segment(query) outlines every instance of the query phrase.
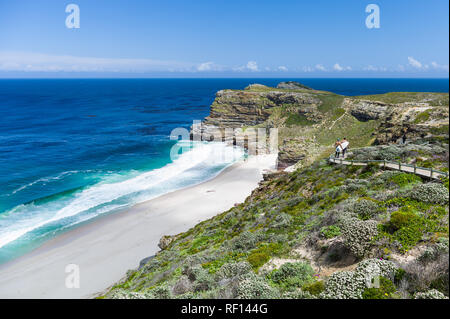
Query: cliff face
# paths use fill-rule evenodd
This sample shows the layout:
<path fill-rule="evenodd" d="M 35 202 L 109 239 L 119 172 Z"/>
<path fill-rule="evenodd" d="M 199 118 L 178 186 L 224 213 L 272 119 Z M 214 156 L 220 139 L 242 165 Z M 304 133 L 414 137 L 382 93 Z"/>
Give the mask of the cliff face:
<path fill-rule="evenodd" d="M 214 125 L 222 127 L 237 127 L 254 126 L 263 123 L 268 120 L 271 114 L 279 107 L 291 105 L 295 106 L 297 113 L 305 116 L 310 120 L 318 120 L 321 116 L 316 107 L 321 102 L 312 94 L 308 93 L 290 92 L 276 91 L 260 92 L 248 90 L 241 91 L 223 90 L 216 93 L 216 98 L 211 107 L 211 112 L 204 122 L 206 124 Z"/>
<path fill-rule="evenodd" d="M 243 90 L 222 90 L 217 92 L 215 100 L 211 106 L 210 115 L 199 125 L 193 127 L 192 132 L 206 140 L 219 139 L 232 143 L 231 139 L 225 140 L 224 128 L 240 128 L 244 130 L 250 128 L 278 128 L 279 167 L 283 168 L 295 164 L 300 167 L 310 163 L 317 158 L 332 152 L 334 141 L 338 138 L 348 137 L 353 148 L 376 144 L 394 143 L 405 134 L 410 139 L 433 135 L 448 136 L 448 109 L 449 99 L 448 94 L 438 93 L 392 93 L 368 96 L 346 97 L 323 91 L 313 90 L 295 82 L 281 82 L 276 89 L 254 83 Z M 237 135 L 245 133 L 237 132 Z"/>

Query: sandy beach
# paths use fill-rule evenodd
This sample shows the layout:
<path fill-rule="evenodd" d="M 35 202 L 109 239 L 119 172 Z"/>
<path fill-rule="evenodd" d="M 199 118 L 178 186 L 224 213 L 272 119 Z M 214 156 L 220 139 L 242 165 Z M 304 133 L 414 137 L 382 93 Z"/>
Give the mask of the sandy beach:
<path fill-rule="evenodd" d="M 62 234 L 47 242 L 32 252 L 0 266 L 0 298 L 92 298 L 123 278 L 128 270 L 137 268 L 141 260 L 156 253 L 160 249 L 156 246 L 163 235 L 173 235 L 187 230 L 201 221 L 227 210 L 237 203 L 243 202 L 260 181 L 265 170 L 274 168 L 277 155 L 261 155 L 233 164 L 214 178 L 203 183 L 173 192 L 113 214 L 102 217 Z M 75 263 L 79 268 L 80 288 L 66 288 L 66 279 L 72 272 L 66 273 L 66 266 Z"/>

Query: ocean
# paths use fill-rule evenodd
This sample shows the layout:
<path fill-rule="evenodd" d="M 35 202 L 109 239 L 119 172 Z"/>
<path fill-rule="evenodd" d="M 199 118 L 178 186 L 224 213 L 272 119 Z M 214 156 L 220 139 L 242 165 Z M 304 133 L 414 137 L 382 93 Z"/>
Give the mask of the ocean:
<path fill-rule="evenodd" d="M 188 129 L 194 120 L 201 120 L 209 114 L 209 108 L 217 91 L 223 89 L 242 89 L 253 82 L 273 86 L 284 80 L 295 80 L 314 88 L 346 95 L 376 94 L 395 91 L 448 92 L 449 79 L 59 79 L 13 80 L 1 79 L 0 84 L 0 264 L 32 250 L 56 235 L 106 214 L 110 214 L 135 204 L 184 187 L 210 179 L 237 160 L 245 156 L 245 151 L 233 149 L 235 157 L 226 159 L 211 158 L 230 147 L 220 143 L 188 143 L 169 139 L 174 128 Z M 189 150 L 173 159 L 169 155 L 174 146 L 183 146 Z"/>

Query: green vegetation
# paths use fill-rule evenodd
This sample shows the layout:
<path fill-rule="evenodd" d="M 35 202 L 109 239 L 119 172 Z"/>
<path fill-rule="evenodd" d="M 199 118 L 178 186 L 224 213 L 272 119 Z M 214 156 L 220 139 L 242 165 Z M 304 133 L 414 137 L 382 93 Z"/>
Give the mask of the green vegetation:
<path fill-rule="evenodd" d="M 302 260 L 284 263 L 278 268 L 273 269 L 265 267 L 272 258 L 293 260 L 292 251 L 310 240 L 318 245 L 315 249 L 330 262 L 338 262 L 349 253 L 335 251 L 330 245 L 319 244 L 321 240 L 340 239 L 353 255 L 364 263 L 370 255 L 376 258 L 391 258 L 392 253 L 406 254 L 417 245 L 427 243 L 432 245 L 436 238 L 448 238 L 448 188 L 439 183 L 425 181 L 410 174 L 382 170 L 378 167 L 331 166 L 324 161 L 319 161 L 306 168 L 289 174 L 280 174 L 263 182 L 245 202 L 178 235 L 169 247 L 159 253 L 142 268 L 131 272 L 125 281 L 113 287 L 106 297 L 116 297 L 124 295 L 130 297 L 143 296 L 154 298 L 167 295 L 169 290 L 171 298 L 236 298 L 240 296 L 254 297 L 325 298 L 341 293 L 358 298 L 396 298 L 398 286 L 402 280 L 416 280 L 409 269 L 395 272 L 377 289 L 364 289 L 356 283 L 347 293 L 342 290 L 341 280 L 356 280 L 360 272 L 353 272 L 319 280 L 315 279 L 316 270 L 308 263 Z M 442 273 L 431 275 L 427 285 L 447 294 Z M 413 283 L 406 293 L 411 296 L 420 289 L 426 289 Z M 437 263 L 438 257 L 426 257 L 431 262 Z M 227 285 L 219 285 L 222 279 Z"/>
<path fill-rule="evenodd" d="M 353 97 L 357 99 L 362 99 L 374 101 L 379 101 L 387 103 L 391 103 L 396 104 L 396 103 L 415 102 L 430 102 L 434 106 L 449 106 L 449 95 L 445 93 L 434 93 L 412 92 L 389 92 L 391 93 L 372 95 L 359 96 Z"/>
<path fill-rule="evenodd" d="M 393 293 L 395 293 L 396 289 L 396 288 L 392 281 L 385 277 L 380 277 L 379 280 L 379 288 L 366 288 L 363 293 L 362 297 L 364 298 L 362 299 L 388 299 L 392 297 Z"/>
<path fill-rule="evenodd" d="M 335 225 L 331 225 L 329 226 L 325 226 L 321 228 L 320 232 L 324 237 L 328 239 L 333 238 L 337 236 L 341 235 L 341 231 L 339 227 Z"/>
<path fill-rule="evenodd" d="M 276 89 L 263 86 L 252 86 L 243 91 L 224 91 L 230 94 L 214 102 L 212 116 L 216 121 L 221 117 L 234 123 L 244 117 L 235 110 L 242 106 L 244 115 L 250 114 L 252 120 L 242 124 L 245 128 L 253 126 L 253 117 L 260 127 L 279 127 L 280 159 L 301 159 L 302 167 L 290 173 L 280 172 L 267 176 L 244 202 L 174 237 L 169 246 L 159 252 L 140 269 L 129 271 L 127 278 L 110 289 L 104 297 L 111 298 L 360 298 L 371 299 L 410 298 L 448 298 L 448 215 L 449 211 L 448 178 L 437 181 L 402 172 L 384 170 L 377 164 L 362 166 L 330 165 L 324 158 L 331 154 L 336 137 L 346 137 L 351 141 L 349 158 L 356 160 L 388 160 L 448 170 L 448 126 L 442 125 L 428 129 L 427 124 L 438 113 L 445 117 L 449 94 L 429 93 L 392 93 L 359 97 L 346 97 L 328 92 L 305 89 Z M 387 136 L 393 140 L 402 135 L 404 122 L 386 123 L 386 117 L 375 120 L 360 121 L 353 115 L 351 103 L 359 104 L 361 99 L 391 103 L 426 103 L 433 108 L 411 118 L 413 129 L 426 127 L 424 138 L 419 134 L 409 139 L 407 144 L 371 145 Z M 380 287 L 368 287 L 365 280 L 374 273 L 380 276 Z"/>
<path fill-rule="evenodd" d="M 320 94 L 316 96 L 320 99 L 321 103 L 318 107 L 319 111 L 323 113 L 325 113 L 333 111 L 340 108 L 344 99 L 344 96 L 332 94 Z"/>
<path fill-rule="evenodd" d="M 430 110 L 426 110 L 417 115 L 414 121 L 415 125 L 416 124 L 428 121 L 430 117 Z"/>

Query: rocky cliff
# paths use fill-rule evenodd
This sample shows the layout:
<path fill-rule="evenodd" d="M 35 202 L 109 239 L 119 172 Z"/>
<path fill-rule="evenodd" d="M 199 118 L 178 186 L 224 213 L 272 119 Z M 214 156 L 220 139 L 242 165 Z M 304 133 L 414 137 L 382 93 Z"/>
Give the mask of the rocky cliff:
<path fill-rule="evenodd" d="M 280 169 L 295 164 L 300 167 L 312 162 L 319 157 L 327 155 L 332 151 L 333 142 L 338 138 L 347 137 L 351 142 L 351 147 L 360 147 L 372 144 L 394 143 L 405 134 L 408 139 L 429 136 L 448 136 L 448 115 L 449 95 L 442 93 L 392 93 L 377 95 L 349 97 L 338 95 L 330 92 L 314 90 L 296 82 L 281 82 L 276 89 L 254 83 L 243 90 L 222 90 L 217 93 L 209 115 L 200 125 L 194 126 L 192 132 L 206 140 L 225 140 L 223 131 L 227 128 L 240 128 L 244 130 L 250 128 L 278 128 L 279 164 Z M 241 130 L 239 134 L 245 134 Z"/>

